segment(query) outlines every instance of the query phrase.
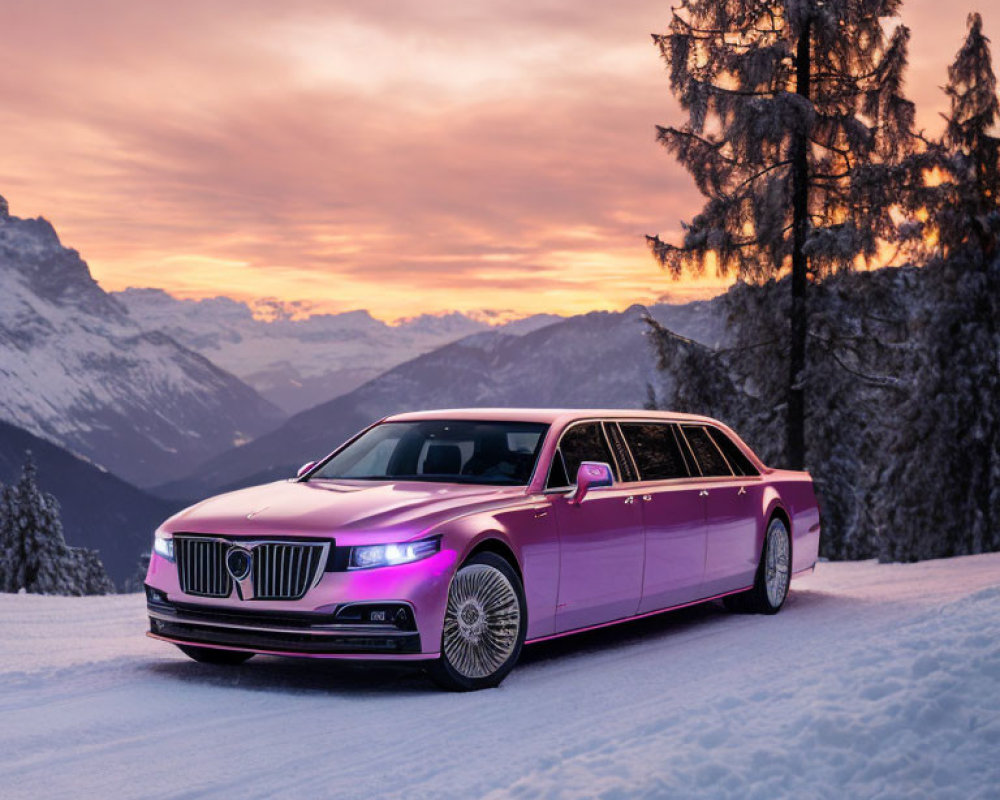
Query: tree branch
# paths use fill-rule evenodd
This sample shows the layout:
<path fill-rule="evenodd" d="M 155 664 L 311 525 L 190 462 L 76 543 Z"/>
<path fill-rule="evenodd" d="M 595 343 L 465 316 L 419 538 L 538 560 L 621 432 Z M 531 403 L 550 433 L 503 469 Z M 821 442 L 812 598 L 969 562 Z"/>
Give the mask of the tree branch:
<path fill-rule="evenodd" d="M 734 188 L 731 193 L 738 194 L 743 188 L 772 171 L 781 167 L 792 164 L 790 159 L 784 159 L 766 167 L 743 181 Z"/>
<path fill-rule="evenodd" d="M 715 142 L 692 132 L 670 127 L 656 126 L 658 131 L 658 137 L 662 142 L 667 134 L 683 137 L 691 139 L 716 152 L 717 156 L 729 164 L 735 165 L 738 162 L 733 158 L 722 153 L 721 148 L 727 143 L 724 141 Z"/>
<path fill-rule="evenodd" d="M 906 395 L 910 394 L 906 388 L 897 380 L 890 378 L 868 375 L 845 364 L 832 348 L 832 341 L 811 332 L 809 336 L 827 345 L 826 353 L 846 372 L 874 387 L 888 389 Z"/>

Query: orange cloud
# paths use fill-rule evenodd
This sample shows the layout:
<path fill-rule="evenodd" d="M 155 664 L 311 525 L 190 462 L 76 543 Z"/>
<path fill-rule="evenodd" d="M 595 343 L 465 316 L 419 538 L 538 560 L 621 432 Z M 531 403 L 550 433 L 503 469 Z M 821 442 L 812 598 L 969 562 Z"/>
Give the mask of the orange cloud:
<path fill-rule="evenodd" d="M 15 213 L 50 217 L 67 243 L 79 249 L 103 286 L 154 285 L 187 297 L 222 294 L 250 300 L 271 296 L 329 312 L 363 307 L 387 319 L 426 311 L 502 309 L 504 314 L 615 308 L 669 294 L 682 299 L 714 293 L 726 284 L 714 275 L 674 282 L 658 271 L 645 248 L 643 233 L 670 234 L 702 204 L 687 174 L 654 143 L 653 125 L 680 119 L 649 33 L 666 27 L 670 4 L 645 0 L 584 4 L 561 0 L 465 5 L 436 0 L 354 3 L 245 1 L 156 3 L 44 1 L 10 7 L 0 28 L 0 135 L 5 193 Z M 937 88 L 964 32 L 964 13 L 930 0 L 908 0 L 905 19 L 914 28 L 909 86 L 929 130 L 946 101 Z"/>

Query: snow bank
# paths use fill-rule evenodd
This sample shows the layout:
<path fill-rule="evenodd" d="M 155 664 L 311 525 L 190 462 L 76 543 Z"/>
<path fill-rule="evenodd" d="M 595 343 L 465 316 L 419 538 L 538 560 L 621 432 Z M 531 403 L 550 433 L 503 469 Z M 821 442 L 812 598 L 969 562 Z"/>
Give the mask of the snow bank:
<path fill-rule="evenodd" d="M 419 673 L 260 657 L 239 668 L 214 668 L 186 661 L 170 647 L 145 639 L 141 597 L 65 598 L 0 595 L 0 793 L 5 797 L 233 797 L 316 796 L 329 797 L 844 797 L 995 797 L 1000 777 L 1000 554 L 914 564 L 822 563 L 815 574 L 795 582 L 786 609 L 775 618 L 727 614 L 714 605 L 533 647 L 500 689 L 471 695 L 440 694 Z"/>

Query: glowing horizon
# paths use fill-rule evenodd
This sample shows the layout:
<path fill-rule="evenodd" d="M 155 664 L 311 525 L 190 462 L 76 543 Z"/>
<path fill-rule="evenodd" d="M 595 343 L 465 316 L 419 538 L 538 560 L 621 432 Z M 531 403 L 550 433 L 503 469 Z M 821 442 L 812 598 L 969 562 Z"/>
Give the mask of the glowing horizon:
<path fill-rule="evenodd" d="M 17 216 L 43 216 L 53 222 L 64 243 L 79 250 L 103 288 L 154 287 L 188 299 L 223 295 L 254 304 L 271 298 L 325 314 L 362 309 L 387 322 L 426 313 L 494 311 L 500 317 L 619 309 L 666 298 L 679 301 L 713 296 L 733 281 L 711 274 L 674 281 L 659 270 L 643 243 L 647 232 L 673 238 L 703 203 L 690 178 L 655 142 L 653 125 L 682 119 L 649 33 L 666 29 L 670 4 L 642 0 L 584 6 L 566 0 L 457 8 L 440 0 L 344 4 L 299 0 L 276 7 L 266 2 L 174 3 L 169 9 L 105 0 L 87 6 L 56 0 L 9 9 L 0 36 L 1 142 L 5 167 L 0 191 Z M 917 104 L 919 122 L 930 132 L 939 131 L 947 66 L 964 39 L 966 9 L 946 8 L 929 0 L 905 2 L 902 20 L 913 28 L 907 92 Z M 986 16 L 987 32 L 995 32 L 1000 20 Z"/>

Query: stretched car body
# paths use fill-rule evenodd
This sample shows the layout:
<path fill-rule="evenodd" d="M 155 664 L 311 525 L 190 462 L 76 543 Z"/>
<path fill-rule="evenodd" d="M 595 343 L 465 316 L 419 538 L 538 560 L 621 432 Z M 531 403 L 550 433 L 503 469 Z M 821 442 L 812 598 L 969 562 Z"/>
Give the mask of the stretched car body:
<path fill-rule="evenodd" d="M 512 667 L 520 645 L 720 597 L 750 598 L 756 589 L 766 612 L 780 609 L 792 574 L 811 569 L 817 560 L 820 530 L 818 506 L 808 473 L 767 468 L 730 428 L 708 417 L 649 411 L 520 409 L 466 409 L 400 414 L 381 420 L 317 463 L 307 465 L 298 477 L 212 497 L 172 516 L 158 529 L 146 581 L 150 636 L 176 644 L 203 660 L 239 660 L 255 653 L 338 658 L 445 662 L 457 689 L 493 685 Z M 503 668 L 477 655 L 476 642 L 496 644 Z M 487 620 L 489 601 L 502 596 L 505 612 Z M 501 591 L 474 587 L 492 579 Z"/>

